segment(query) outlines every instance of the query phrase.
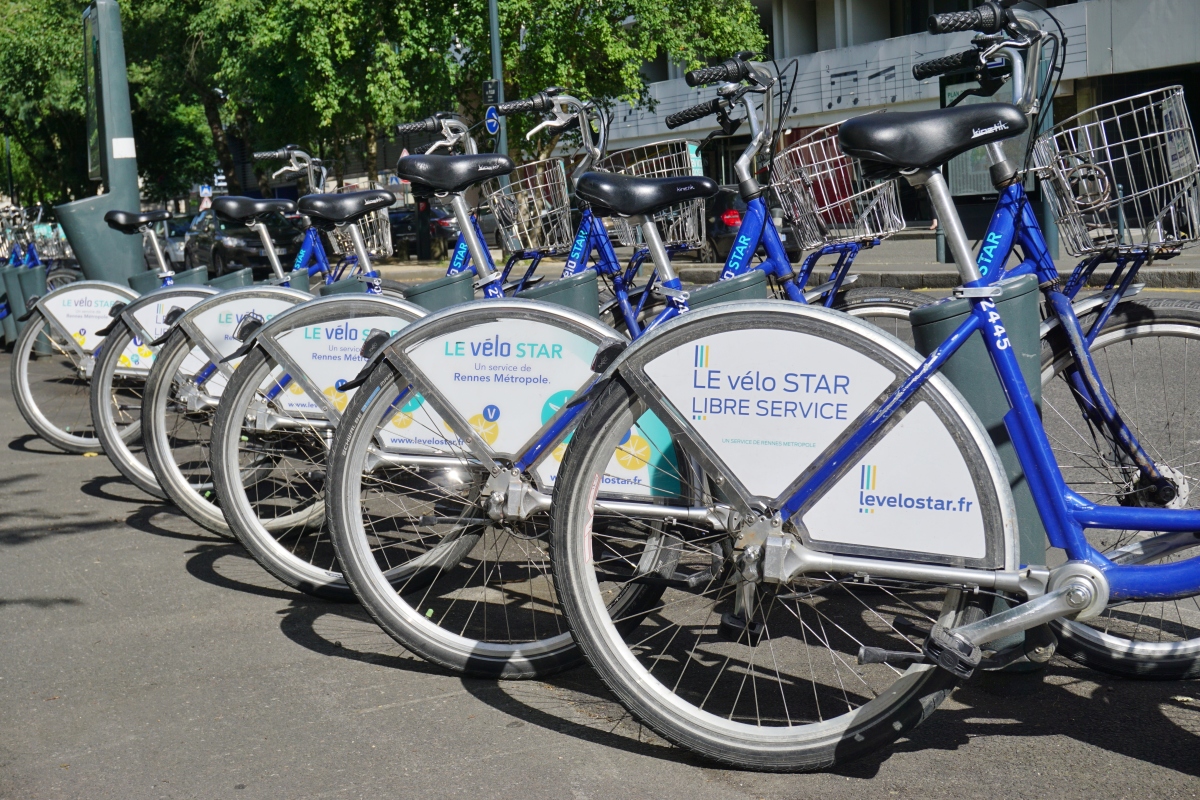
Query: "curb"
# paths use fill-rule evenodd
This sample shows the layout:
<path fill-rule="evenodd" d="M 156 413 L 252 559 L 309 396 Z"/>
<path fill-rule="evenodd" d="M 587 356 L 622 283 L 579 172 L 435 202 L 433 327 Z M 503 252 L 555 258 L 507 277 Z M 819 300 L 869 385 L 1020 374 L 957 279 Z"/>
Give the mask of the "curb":
<path fill-rule="evenodd" d="M 882 287 L 910 289 L 947 289 L 956 287 L 961 283 L 957 272 L 925 270 L 852 271 L 859 278 L 852 286 L 865 288 Z M 1200 268 L 1156 268 L 1148 267 L 1140 270 L 1135 280 L 1150 289 L 1200 288 Z M 678 272 L 684 283 L 701 285 L 715 282 L 720 271 L 720 266 L 679 267 Z M 817 268 L 808 282 L 811 287 L 829 280 L 830 270 Z M 1098 270 L 1090 278 L 1088 285 L 1094 287 L 1106 286 L 1110 273 Z M 1067 272 L 1061 273 L 1065 277 L 1071 273 Z"/>
<path fill-rule="evenodd" d="M 863 288 L 886 287 L 914 290 L 925 289 L 949 289 L 959 285 L 960 281 L 957 272 L 943 269 L 895 269 L 876 271 L 851 271 L 859 278 L 852 286 Z M 1200 288 L 1200 268 L 1146 267 L 1139 271 L 1136 281 L 1144 284 L 1149 289 L 1167 289 Z M 422 263 L 406 265 L 379 265 L 385 277 L 412 282 L 434 280 L 445 275 L 445 264 Z M 723 265 L 709 264 L 705 265 L 677 265 L 677 271 L 684 284 L 705 285 L 715 282 Z M 817 267 L 808 284 L 815 286 L 829 280 L 830 269 Z M 1097 270 L 1089 281 L 1089 286 L 1104 287 L 1111 273 Z M 1065 277 L 1071 273 L 1067 268 L 1060 273 Z"/>

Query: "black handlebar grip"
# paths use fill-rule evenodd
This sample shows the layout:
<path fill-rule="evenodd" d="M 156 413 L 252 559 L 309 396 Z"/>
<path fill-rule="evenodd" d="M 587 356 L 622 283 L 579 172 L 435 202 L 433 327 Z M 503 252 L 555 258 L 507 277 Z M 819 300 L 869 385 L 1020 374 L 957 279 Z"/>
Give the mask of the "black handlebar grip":
<path fill-rule="evenodd" d="M 501 103 L 496 106 L 497 113 L 501 116 L 507 116 L 512 114 L 525 113 L 531 113 L 536 110 L 535 103 L 535 99 L 522 99 Z"/>
<path fill-rule="evenodd" d="M 972 70 L 980 66 L 980 54 L 978 50 L 970 50 L 915 64 L 912 68 L 913 78 L 918 81 L 954 72 Z"/>
<path fill-rule="evenodd" d="M 437 132 L 440 128 L 440 121 L 435 117 L 430 117 L 420 121 L 397 125 L 397 131 L 401 135 L 420 133 L 430 133 Z"/>
<path fill-rule="evenodd" d="M 720 99 L 713 99 L 668 116 L 665 120 L 667 129 L 673 129 L 716 113 L 720 110 Z"/>
<path fill-rule="evenodd" d="M 542 113 L 553 108 L 554 102 L 552 92 L 539 92 L 531 98 L 511 101 L 496 105 L 497 113 L 501 116 L 523 113 Z M 554 87 L 551 91 L 555 94 L 559 91 Z"/>
<path fill-rule="evenodd" d="M 927 23 L 929 34 L 939 34 L 972 30 L 980 33 L 989 34 L 998 32 L 1003 28 L 1004 17 L 997 5 L 985 3 L 970 11 L 935 14 L 930 16 Z"/>
<path fill-rule="evenodd" d="M 743 61 L 739 59 L 730 59 L 717 66 L 690 71 L 685 76 L 686 85 L 693 87 L 718 82 L 740 82 L 749 76 L 749 66 Z"/>
<path fill-rule="evenodd" d="M 288 159 L 290 155 L 288 149 L 280 149 L 275 151 L 261 151 L 252 153 L 255 160 L 277 160 Z"/>

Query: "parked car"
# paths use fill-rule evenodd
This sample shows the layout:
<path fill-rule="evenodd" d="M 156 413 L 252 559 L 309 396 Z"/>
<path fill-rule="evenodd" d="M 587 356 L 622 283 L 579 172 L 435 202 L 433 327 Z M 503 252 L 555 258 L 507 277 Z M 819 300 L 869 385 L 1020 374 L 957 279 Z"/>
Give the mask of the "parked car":
<path fill-rule="evenodd" d="M 430 206 L 431 257 L 435 259 L 445 258 L 455 245 L 459 231 L 458 223 L 451 210 L 438 206 Z M 393 248 L 398 253 L 412 253 L 416 251 L 416 209 L 411 205 L 389 210 Z M 485 205 L 476 215 L 486 246 L 500 248 L 502 244 L 495 217 Z"/>
<path fill-rule="evenodd" d="M 155 225 L 154 232 L 157 236 L 172 269 L 176 271 L 182 268 L 185 257 L 185 247 L 189 224 L 189 218 L 185 216 L 179 216 Z M 144 257 L 148 268 L 154 270 L 159 268 L 153 247 L 148 238 L 143 237 L 143 245 Z"/>
<path fill-rule="evenodd" d="M 707 247 L 699 251 L 699 260 L 704 261 L 724 262 L 733 246 L 736 235 L 747 209 L 747 204 L 741 197 L 736 186 L 722 186 L 717 194 L 706 201 L 706 225 Z M 803 254 L 787 227 L 782 225 L 779 230 L 789 261 L 794 263 L 802 258 Z M 760 245 L 757 253 L 765 256 L 765 249 Z"/>
<path fill-rule="evenodd" d="M 257 233 L 245 226 L 220 220 L 211 209 L 202 212 L 193 219 L 187 231 L 187 239 L 184 249 L 185 268 L 207 266 L 210 277 L 215 277 L 246 267 L 253 268 L 255 277 L 266 277 L 270 272 L 270 264 Z M 265 220 L 270 235 L 280 260 L 286 271 L 295 258 L 303 238 L 303 231 L 296 221 L 276 213 Z"/>

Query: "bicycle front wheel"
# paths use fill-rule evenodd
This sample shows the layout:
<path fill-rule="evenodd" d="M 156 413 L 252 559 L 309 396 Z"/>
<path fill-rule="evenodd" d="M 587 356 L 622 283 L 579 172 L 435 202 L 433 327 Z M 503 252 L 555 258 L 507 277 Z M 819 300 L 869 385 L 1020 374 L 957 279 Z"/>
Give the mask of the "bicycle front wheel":
<path fill-rule="evenodd" d="M 1093 343 L 1091 353 L 1105 387 L 1131 431 L 1178 493 L 1166 508 L 1200 508 L 1200 304 L 1177 300 L 1147 300 L 1139 298 L 1121 302 Z M 1177 600 L 1127 602 L 1110 605 L 1101 615 L 1085 622 L 1065 621 L 1056 624 L 1062 653 L 1077 661 L 1105 672 L 1131 677 L 1174 679 L 1200 677 L 1200 597 Z M 1126 453 L 1081 410 L 1081 398 L 1069 379 L 1073 360 L 1062 331 L 1054 331 L 1042 344 L 1043 422 L 1066 482 L 1071 488 L 1094 503 L 1163 507 L 1141 482 L 1139 470 Z M 1154 537 L 1155 532 L 1094 530 L 1087 533 L 1093 548 L 1111 557 L 1152 565 L 1197 556 L 1200 538 L 1156 557 L 1146 558 L 1118 552 Z M 1097 317 L 1094 313 L 1081 318 L 1083 330 L 1088 332 Z"/>

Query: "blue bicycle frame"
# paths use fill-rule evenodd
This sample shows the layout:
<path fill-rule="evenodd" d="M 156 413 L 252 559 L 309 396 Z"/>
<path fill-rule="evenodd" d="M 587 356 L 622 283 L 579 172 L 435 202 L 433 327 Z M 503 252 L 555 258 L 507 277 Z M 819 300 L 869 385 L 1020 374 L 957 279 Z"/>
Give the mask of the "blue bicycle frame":
<path fill-rule="evenodd" d="M 1097 505 L 1075 493 L 1065 482 L 995 304 L 986 298 L 971 298 L 972 313 L 877 410 L 847 441 L 821 454 L 809 479 L 784 501 L 780 510 L 786 518 L 794 515 L 832 481 L 839 468 L 859 456 L 868 441 L 907 400 L 977 331 L 981 334 L 1010 406 L 1005 422 L 1052 546 L 1064 549 L 1070 558 L 1086 561 L 1105 573 L 1113 600 L 1185 598 L 1200 593 L 1200 556 L 1172 563 L 1149 565 L 1115 563 L 1091 546 L 1083 532 L 1087 529 L 1156 531 L 1165 534 L 1200 531 L 1200 510 L 1188 510 Z M 1004 277 L 1035 273 L 1042 285 L 1051 285 L 1046 298 L 1067 334 L 1078 385 L 1084 392 L 1085 411 L 1098 414 L 1119 442 L 1133 448 L 1131 455 L 1149 479 L 1158 473 L 1125 424 L 1105 391 L 1068 293 L 1057 288 L 1058 275 L 1021 186 L 1013 185 L 1003 192 L 977 260 L 982 278 L 966 286 L 989 286 Z M 1009 271 L 1003 269 L 1015 241 L 1021 245 L 1026 259 Z M 1117 275 L 1128 286 L 1129 274 L 1120 275 L 1127 265 L 1119 263 Z"/>
<path fill-rule="evenodd" d="M 628 330 L 634 338 L 686 310 L 686 302 L 668 298 L 667 308 L 643 328 L 638 320 L 650 293 L 644 289 L 633 303 L 635 277 L 648 256 L 647 248 L 637 248 L 626 266 L 621 265 L 602 219 L 587 208 L 582 211 L 581 221 L 561 275 L 564 279 L 593 268 L 612 282 L 617 305 Z M 497 280 L 484 287 L 485 295 L 491 297 L 505 297 L 503 289 L 515 264 L 523 259 L 531 262 L 520 280 L 512 287 L 512 294 L 517 295 L 523 290 L 544 256 L 537 251 L 518 251 L 511 254 Z M 464 235 L 460 232 L 447 269 L 447 276 L 469 271 L 477 274 Z M 476 219 L 471 217 L 480 242 L 486 241 Z M 495 269 L 489 254 L 489 268 Z M 646 286 L 654 281 L 652 272 Z M 685 248 L 669 248 L 676 251 Z"/>
<path fill-rule="evenodd" d="M 293 265 L 293 271 L 306 270 L 309 276 L 320 275 L 324 276 L 324 284 L 329 285 L 341 280 L 347 270 L 358 266 L 358 257 L 354 254 L 346 254 L 341 258 L 336 266 L 331 266 L 317 230 L 313 225 L 305 230 L 304 237 Z M 366 293 L 379 294 L 380 290 L 372 283 L 368 283 Z M 380 276 L 375 269 L 362 273 L 364 277 L 373 278 Z M 290 286 L 290 281 L 284 281 L 281 285 Z"/>

